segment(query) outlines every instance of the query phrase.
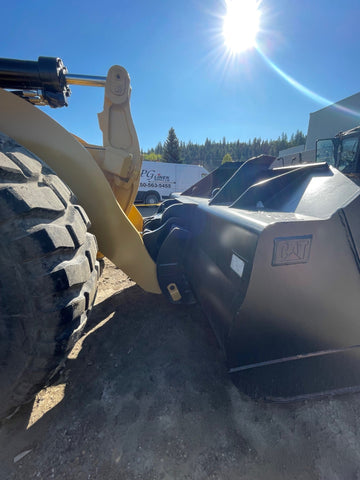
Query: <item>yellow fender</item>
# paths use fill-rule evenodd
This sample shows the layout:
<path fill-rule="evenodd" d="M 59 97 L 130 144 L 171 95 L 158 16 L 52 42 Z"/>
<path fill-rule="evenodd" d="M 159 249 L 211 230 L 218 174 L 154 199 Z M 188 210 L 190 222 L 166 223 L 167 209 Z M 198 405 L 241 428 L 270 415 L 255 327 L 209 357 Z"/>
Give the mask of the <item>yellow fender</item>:
<path fill-rule="evenodd" d="M 156 265 L 147 252 L 140 234 L 125 214 L 116 199 L 103 173 L 89 152 L 69 132 L 39 109 L 15 95 L 0 88 L 0 101 L 1 105 L 0 120 L 0 130 L 28 149 L 48 164 L 76 195 L 80 203 L 85 209 L 92 223 L 92 232 L 96 235 L 100 251 L 116 265 L 120 268 L 145 290 L 154 293 L 161 293 L 156 274 Z"/>

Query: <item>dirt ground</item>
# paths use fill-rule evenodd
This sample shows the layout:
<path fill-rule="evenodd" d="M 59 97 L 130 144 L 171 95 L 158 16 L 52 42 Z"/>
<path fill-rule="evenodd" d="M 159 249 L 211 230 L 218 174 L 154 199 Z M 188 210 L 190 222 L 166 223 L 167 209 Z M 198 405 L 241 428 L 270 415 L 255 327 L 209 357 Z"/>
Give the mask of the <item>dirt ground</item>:
<path fill-rule="evenodd" d="M 268 480 L 297 479 L 351 480 L 360 479 L 360 394 L 282 405 L 252 400 L 234 386 L 226 371 L 224 361 L 211 330 L 198 308 L 170 305 L 163 297 L 144 293 L 119 270 L 107 262 L 100 284 L 97 302 L 87 328 L 87 334 L 76 346 L 57 384 L 41 392 L 32 405 L 25 406 L 14 416 L 2 424 L 0 430 L 0 479 L 79 479 L 117 480 L 122 479 L 264 479 Z"/>

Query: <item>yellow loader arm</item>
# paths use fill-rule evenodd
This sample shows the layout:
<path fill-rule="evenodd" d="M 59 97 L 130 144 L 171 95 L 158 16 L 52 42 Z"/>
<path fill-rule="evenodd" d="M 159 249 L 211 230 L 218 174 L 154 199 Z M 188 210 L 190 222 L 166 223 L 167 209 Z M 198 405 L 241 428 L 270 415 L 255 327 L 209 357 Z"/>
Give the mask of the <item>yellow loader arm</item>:
<path fill-rule="evenodd" d="M 96 235 L 101 252 L 128 275 L 145 290 L 154 293 L 161 293 L 156 274 L 156 266 L 145 248 L 141 235 L 142 219 L 133 204 L 138 188 L 142 160 L 137 137 L 130 113 L 130 81 L 126 70 L 119 66 L 113 66 L 109 71 L 106 79 L 104 109 L 99 115 L 99 121 L 103 134 L 104 145 L 99 147 L 82 143 L 46 114 L 28 102 L 5 90 L 0 89 L 0 130 L 8 135 L 46 162 L 71 189 L 87 212 L 92 224 L 92 232 Z"/>

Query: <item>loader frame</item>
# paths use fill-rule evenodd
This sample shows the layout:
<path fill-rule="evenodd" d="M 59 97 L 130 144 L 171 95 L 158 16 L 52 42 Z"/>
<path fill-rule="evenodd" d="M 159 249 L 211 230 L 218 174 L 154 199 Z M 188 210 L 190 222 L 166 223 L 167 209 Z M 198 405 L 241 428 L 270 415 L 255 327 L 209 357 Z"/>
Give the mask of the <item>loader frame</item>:
<path fill-rule="evenodd" d="M 103 132 L 104 145 L 100 147 L 86 144 L 78 139 L 43 112 L 30 103 L 8 91 L 0 88 L 0 130 L 34 153 L 51 167 L 64 182 L 71 188 L 86 211 L 92 223 L 92 232 L 96 235 L 101 253 L 126 273 L 145 290 L 154 293 L 161 293 L 157 279 L 155 262 L 150 257 L 144 245 L 140 231 L 142 230 L 142 218 L 133 205 L 139 183 L 141 164 L 140 150 L 130 111 L 130 82 L 128 74 L 123 67 L 113 66 L 109 71 L 106 79 L 105 90 L 104 110 L 99 116 L 100 127 Z"/>

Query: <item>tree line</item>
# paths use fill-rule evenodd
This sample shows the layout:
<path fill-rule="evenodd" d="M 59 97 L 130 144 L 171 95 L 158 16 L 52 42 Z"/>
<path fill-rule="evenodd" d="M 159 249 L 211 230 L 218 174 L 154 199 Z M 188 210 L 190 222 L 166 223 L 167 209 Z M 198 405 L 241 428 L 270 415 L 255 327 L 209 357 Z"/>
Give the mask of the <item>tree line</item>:
<path fill-rule="evenodd" d="M 259 137 L 253 139 L 245 142 L 239 140 L 231 142 L 227 141 L 225 137 L 219 142 L 213 141 L 207 138 L 204 144 L 199 144 L 191 142 L 179 142 L 176 136 L 174 129 L 170 128 L 168 136 L 163 145 L 160 141 L 157 146 L 144 153 L 144 160 L 163 161 L 173 163 L 179 163 L 203 165 L 206 169 L 210 171 L 219 166 L 228 153 L 233 161 L 244 161 L 254 156 L 262 154 L 277 156 L 280 150 L 304 144 L 306 140 L 306 136 L 299 130 L 289 138 L 286 133 L 282 133 L 276 140 L 265 140 Z"/>

